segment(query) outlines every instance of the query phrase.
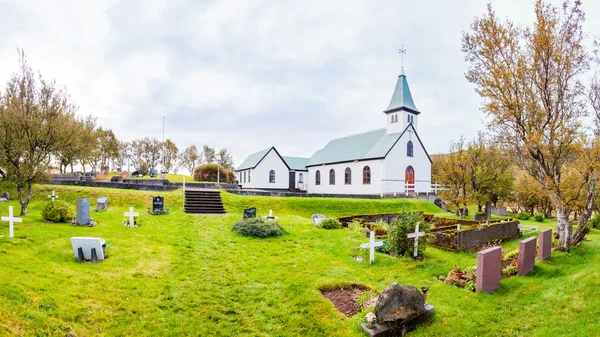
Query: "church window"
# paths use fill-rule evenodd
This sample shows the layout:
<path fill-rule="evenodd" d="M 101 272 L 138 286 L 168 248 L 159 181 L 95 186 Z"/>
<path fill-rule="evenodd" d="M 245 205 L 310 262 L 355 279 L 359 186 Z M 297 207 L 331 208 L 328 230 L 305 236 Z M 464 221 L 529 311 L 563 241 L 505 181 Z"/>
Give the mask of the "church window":
<path fill-rule="evenodd" d="M 413 145 L 412 141 L 408 141 L 407 146 L 407 156 L 409 157 L 413 157 Z"/>
<path fill-rule="evenodd" d="M 363 169 L 363 184 L 370 184 L 371 182 L 371 171 L 369 166 L 365 166 Z"/>
<path fill-rule="evenodd" d="M 316 185 L 320 185 L 321 183 L 321 177 L 320 172 L 318 169 L 315 174 L 315 183 Z"/>
<path fill-rule="evenodd" d="M 243 183 L 246 183 L 246 171 L 244 171 L 243 174 Z"/>
<path fill-rule="evenodd" d="M 331 185 L 335 185 L 335 173 L 334 169 L 331 169 L 329 172 L 329 184 Z"/>
<path fill-rule="evenodd" d="M 298 183 L 299 181 L 299 183 L 303 183 L 303 173 L 299 173 Z"/>
<path fill-rule="evenodd" d="M 269 175 L 269 183 L 275 183 L 275 172 L 274 170 L 270 170 Z"/>
<path fill-rule="evenodd" d="M 251 181 L 251 171 L 248 171 L 248 183 L 252 182 Z"/>
<path fill-rule="evenodd" d="M 349 167 L 345 169 L 345 184 L 347 185 L 351 184 L 351 170 Z"/>
<path fill-rule="evenodd" d="M 414 123 L 414 116 L 412 114 L 408 114 L 408 122 L 410 123 Z"/>
<path fill-rule="evenodd" d="M 395 118 L 395 122 L 398 122 L 398 116 L 396 113 Z"/>

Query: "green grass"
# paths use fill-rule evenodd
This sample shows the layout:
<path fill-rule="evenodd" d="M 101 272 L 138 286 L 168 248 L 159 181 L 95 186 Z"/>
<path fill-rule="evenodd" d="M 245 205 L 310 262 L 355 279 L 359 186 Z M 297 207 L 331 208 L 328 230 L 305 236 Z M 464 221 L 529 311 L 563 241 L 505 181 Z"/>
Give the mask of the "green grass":
<path fill-rule="evenodd" d="M 123 213 L 131 204 L 141 213 L 151 205 L 152 192 L 56 186 L 38 186 L 30 210 L 23 223 L 16 226 L 16 239 L 0 238 L 0 335 L 45 336 L 177 336 L 200 335 L 235 336 L 362 336 L 359 325 L 366 312 L 347 320 L 319 291 L 319 287 L 357 282 L 382 290 L 393 281 L 418 286 L 431 285 L 427 300 L 436 307 L 436 312 L 431 322 L 417 330 L 412 336 L 595 336 L 600 326 L 600 288 L 597 283 L 600 278 L 600 231 L 594 230 L 585 244 L 568 254 L 554 253 L 550 260 L 538 265 L 530 276 L 502 280 L 500 289 L 494 294 L 475 294 L 438 282 L 435 277 L 448 272 L 454 264 L 466 267 L 476 264 L 475 254 L 449 252 L 429 247 L 422 262 L 377 254 L 374 265 L 355 262 L 351 257 L 353 249 L 367 238 L 353 236 L 349 230 L 326 230 L 313 228 L 310 215 L 320 213 L 330 216 L 397 211 L 404 208 L 421 209 L 428 212 L 442 212 L 431 204 L 413 200 L 381 200 L 251 197 L 223 193 L 228 214 L 221 216 L 196 216 L 183 213 L 181 191 L 162 193 L 173 213 L 163 216 L 142 215 L 144 225 L 138 228 L 122 228 Z M 52 188 L 64 200 L 73 203 L 76 197 L 109 197 L 109 211 L 91 214 L 98 222 L 97 227 L 87 228 L 41 222 L 40 209 Z M 248 238 L 234 233 L 230 225 L 242 217 L 242 209 L 254 205 L 263 216 L 271 208 L 289 234 L 271 239 Z M 99 236 L 111 243 L 108 259 L 99 264 L 78 263 L 74 258 L 69 239 L 73 236 Z M 8 205 L 18 205 L 12 202 L 0 205 L 0 214 L 6 215 Z M 8 235 L 8 224 L 0 223 L 0 235 Z M 505 244 L 505 249 L 516 249 L 517 240 Z M 552 227 L 553 223 L 545 220 L 541 227 Z"/>

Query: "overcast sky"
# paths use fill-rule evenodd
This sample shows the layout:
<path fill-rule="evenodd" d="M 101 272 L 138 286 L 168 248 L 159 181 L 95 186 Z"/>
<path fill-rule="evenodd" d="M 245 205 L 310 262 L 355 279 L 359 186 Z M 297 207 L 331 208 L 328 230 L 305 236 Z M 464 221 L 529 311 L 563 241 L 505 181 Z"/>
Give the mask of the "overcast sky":
<path fill-rule="evenodd" d="M 99 125 L 114 130 L 119 139 L 128 140 L 147 136 L 162 139 L 162 115 L 166 118 L 166 138 L 172 138 L 180 148 L 193 144 L 229 149 L 238 165 L 251 153 L 273 145 L 284 155 L 309 157 L 331 139 L 386 126 L 383 110 L 388 106 L 401 65 L 398 50 L 402 44 L 407 51 L 404 66 L 415 104 L 422 113 L 419 118 L 419 133 L 430 153 L 446 152 L 450 141 L 463 135 L 470 139 L 484 127 L 479 98 L 464 77 L 466 67 L 461 50 L 461 32 L 468 28 L 474 16 L 485 13 L 486 1 L 408 1 L 402 0 L 380 1 L 211 1 L 189 0 L 58 1 L 0 0 L 0 86 L 4 86 L 11 73 L 17 70 L 17 46 L 24 48 L 34 69 L 66 86 L 81 114 L 97 116 Z M 533 22 L 533 0 L 491 1 L 499 16 L 524 24 Z M 587 15 L 586 30 L 593 34 L 600 34 L 600 4 L 587 0 L 583 7 Z"/>

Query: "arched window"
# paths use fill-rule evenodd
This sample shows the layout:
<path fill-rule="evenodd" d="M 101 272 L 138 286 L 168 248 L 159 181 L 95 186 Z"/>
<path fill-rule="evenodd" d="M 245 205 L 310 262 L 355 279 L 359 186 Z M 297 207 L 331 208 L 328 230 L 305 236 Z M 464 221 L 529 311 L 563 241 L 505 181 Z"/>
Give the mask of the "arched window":
<path fill-rule="evenodd" d="M 244 171 L 243 174 L 243 183 L 246 183 L 246 171 Z"/>
<path fill-rule="evenodd" d="M 331 185 L 335 185 L 335 173 L 334 169 L 331 169 L 329 172 L 329 184 Z"/>
<path fill-rule="evenodd" d="M 345 170 L 345 184 L 347 185 L 351 184 L 352 177 L 351 176 L 351 170 L 348 166 Z"/>
<path fill-rule="evenodd" d="M 269 175 L 269 183 L 275 183 L 275 172 L 274 170 L 270 170 Z"/>
<path fill-rule="evenodd" d="M 320 185 L 321 183 L 321 177 L 320 172 L 318 169 L 315 174 L 315 183 L 316 185 Z"/>
<path fill-rule="evenodd" d="M 299 173 L 298 183 L 299 181 L 299 183 L 303 183 L 303 173 Z"/>
<path fill-rule="evenodd" d="M 370 184 L 371 182 L 371 171 L 369 166 L 365 166 L 363 169 L 363 184 Z"/>
<path fill-rule="evenodd" d="M 408 141 L 407 146 L 407 156 L 409 157 L 413 157 L 413 145 L 412 141 Z"/>

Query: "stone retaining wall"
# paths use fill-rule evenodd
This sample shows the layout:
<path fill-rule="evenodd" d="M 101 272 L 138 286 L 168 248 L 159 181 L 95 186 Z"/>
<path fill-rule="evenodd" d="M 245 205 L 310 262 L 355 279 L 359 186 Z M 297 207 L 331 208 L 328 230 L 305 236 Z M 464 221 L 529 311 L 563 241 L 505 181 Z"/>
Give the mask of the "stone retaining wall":
<path fill-rule="evenodd" d="M 519 221 L 510 221 L 508 222 L 502 222 L 494 223 L 476 228 L 462 230 L 458 231 L 454 230 L 450 230 L 433 232 L 434 238 L 430 244 L 445 249 L 456 251 L 476 251 L 483 246 L 494 241 L 504 241 L 513 240 L 519 238 Z"/>

